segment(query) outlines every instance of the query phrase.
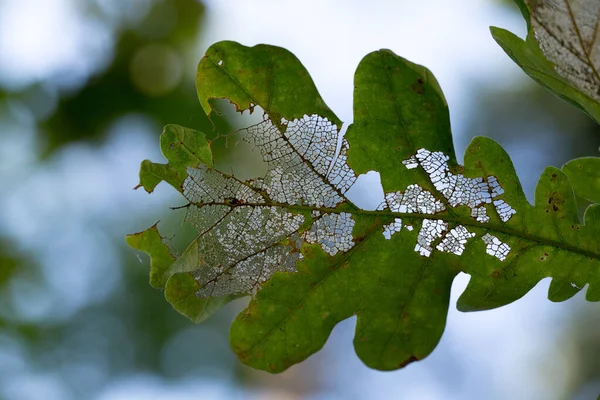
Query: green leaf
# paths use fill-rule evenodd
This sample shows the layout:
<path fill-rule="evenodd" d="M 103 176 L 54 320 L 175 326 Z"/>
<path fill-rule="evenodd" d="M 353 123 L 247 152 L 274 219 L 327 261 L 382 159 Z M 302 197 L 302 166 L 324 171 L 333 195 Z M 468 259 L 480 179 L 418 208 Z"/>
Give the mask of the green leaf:
<path fill-rule="evenodd" d="M 169 276 L 169 269 L 174 262 L 175 258 L 165 243 L 163 238 L 159 235 L 157 223 L 148 229 L 142 232 L 129 235 L 126 238 L 127 244 L 131 247 L 145 252 L 150 255 L 151 259 L 150 274 L 150 285 L 156 288 L 164 288 L 166 282 Z"/>
<path fill-rule="evenodd" d="M 556 2 L 533 0 L 515 0 L 527 22 L 528 30 L 527 39 L 524 41 L 515 35 L 501 28 L 491 27 L 492 36 L 505 51 L 529 76 L 561 98 L 576 106 L 600 123 L 600 46 L 600 37 L 597 32 L 600 21 L 600 4 L 595 0 L 561 0 Z"/>
<path fill-rule="evenodd" d="M 194 268 L 189 264 L 190 256 L 197 258 L 198 254 L 188 251 L 178 258 L 175 252 L 166 243 L 165 239 L 159 234 L 157 224 L 145 231 L 135 234 L 127 235 L 126 240 L 130 247 L 146 252 L 151 257 L 150 285 L 156 288 L 165 289 L 165 299 L 173 305 L 174 309 L 197 323 L 204 321 L 224 305 L 240 296 L 212 297 L 208 299 L 198 298 L 195 294 L 200 287 L 185 267 Z"/>
<path fill-rule="evenodd" d="M 167 301 L 173 305 L 173 308 L 196 323 L 199 323 L 205 320 L 226 304 L 239 297 L 234 295 L 219 297 L 212 297 L 207 299 L 197 298 L 196 293 L 199 289 L 199 285 L 190 273 L 174 273 L 168 280 L 165 290 L 165 297 Z"/>
<path fill-rule="evenodd" d="M 221 41 L 208 48 L 198 67 L 196 82 L 200 103 L 208 116 L 213 110 L 209 100 L 216 99 L 227 99 L 236 106 L 237 111 L 249 110 L 251 113 L 256 105 L 260 105 L 272 120 L 274 124 L 279 124 L 281 118 L 285 116 L 289 120 L 315 114 L 325 117 L 341 127 L 341 122 L 327 106 L 319 94 L 309 74 L 294 55 L 285 49 L 279 47 L 264 45 L 249 47 L 230 41 Z"/>
<path fill-rule="evenodd" d="M 150 285 L 156 288 L 164 289 L 166 298 L 178 312 L 186 316 L 196 323 L 202 322 L 225 304 L 233 300 L 236 296 L 230 296 L 221 298 L 199 299 L 194 294 L 198 286 L 190 275 L 185 263 L 189 258 L 184 257 L 189 251 L 180 257 L 166 244 L 167 240 L 159 234 L 157 223 L 145 231 L 127 236 L 126 240 L 131 247 L 148 253 L 151 258 Z M 213 166 L 210 144 L 206 139 L 204 134 L 198 131 L 175 125 L 166 125 L 160 139 L 161 151 L 169 162 L 165 164 L 154 163 L 148 160 L 142 162 L 140 170 L 140 183 L 137 187 L 143 187 L 149 194 L 163 180 L 171 185 L 179 191 L 183 191 L 182 184 L 187 176 L 186 167 L 202 165 Z"/>
<path fill-rule="evenodd" d="M 348 163 L 359 174 L 374 170 L 380 173 L 383 187 L 385 191 L 399 190 L 414 182 L 414 172 L 399 170 L 398 166 L 420 148 L 443 152 L 455 161 L 447 103 L 437 81 L 428 69 L 405 60 L 398 62 L 398 57 L 389 50 L 382 50 L 364 58 L 359 65 L 355 75 L 354 106 L 354 122 L 348 130 L 347 137 L 352 145 L 350 149 Z"/>
<path fill-rule="evenodd" d="M 187 175 L 185 171 L 186 167 L 191 166 L 196 166 L 200 163 L 210 166 L 213 166 L 212 153 L 210 149 L 210 144 L 203 133 L 195 130 L 171 124 L 164 127 L 161 137 L 161 149 L 163 154 L 170 163 L 166 164 L 154 163 L 148 160 L 143 160 L 140 170 L 140 184 L 135 188 L 142 187 L 150 194 L 161 181 L 165 181 L 175 188 L 179 190 L 182 183 Z"/>
<path fill-rule="evenodd" d="M 184 182 L 176 187 L 188 202 L 185 220 L 197 228 L 198 235 L 182 255 L 173 254 L 170 266 L 157 267 L 166 283 L 166 297 L 181 312 L 194 320 L 219 306 L 232 298 L 248 295 L 253 299 L 233 323 L 230 334 L 232 348 L 244 364 L 278 373 L 321 349 L 335 324 L 356 314 L 355 353 L 370 367 L 389 371 L 428 356 L 438 343 L 445 326 L 452 282 L 460 271 L 472 277 L 457 306 L 466 312 L 503 306 L 523 296 L 543 278 L 553 277 L 548 297 L 555 302 L 568 299 L 588 283 L 587 299 L 600 301 L 600 204 L 587 208 L 584 224 L 580 224 L 572 186 L 562 170 L 547 167 L 537 186 L 534 206 L 527 202 L 509 156 L 495 141 L 481 137 L 475 138 L 466 150 L 463 167 L 457 164 L 453 148 L 447 106 L 437 81 L 427 69 L 384 50 L 366 55 L 355 73 L 354 120 L 345 138 L 339 137 L 339 121 L 323 102 L 306 70 L 287 50 L 264 45 L 249 48 L 228 41 L 212 45 L 198 67 L 198 93 L 207 113 L 213 98 L 227 98 L 241 111 L 258 105 L 266 112 L 262 122 L 235 133 L 260 151 L 269 168 L 265 177 L 244 181 L 202 163 L 186 166 Z M 386 200 L 375 210 L 360 209 L 345 195 L 357 180 L 357 173 L 379 171 Z"/>
<path fill-rule="evenodd" d="M 600 203 L 600 158 L 596 157 L 585 157 L 572 160 L 563 165 L 562 169 L 569 178 L 576 194 L 581 197 L 592 202 Z"/>

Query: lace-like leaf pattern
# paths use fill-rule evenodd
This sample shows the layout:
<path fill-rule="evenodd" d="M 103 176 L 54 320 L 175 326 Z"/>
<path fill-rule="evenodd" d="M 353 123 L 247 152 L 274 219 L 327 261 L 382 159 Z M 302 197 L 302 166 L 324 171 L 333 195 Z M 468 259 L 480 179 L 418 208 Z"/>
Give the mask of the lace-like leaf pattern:
<path fill-rule="evenodd" d="M 575 105 L 600 123 L 600 3 L 596 0 L 514 0 L 519 6 L 528 25 L 528 34 L 526 42 L 506 30 L 494 27 L 491 28 L 493 37 L 507 53 L 528 75 L 560 97 Z"/>
<path fill-rule="evenodd" d="M 355 315 L 357 323 L 354 347 L 359 357 L 372 368 L 394 370 L 427 356 L 435 347 L 444 330 L 452 281 L 461 270 L 472 277 L 457 306 L 468 312 L 502 306 L 522 297 L 544 277 L 552 277 L 548 298 L 554 301 L 567 300 L 588 284 L 586 295 L 590 301 L 600 301 L 600 205 L 589 206 L 581 224 L 570 181 L 561 170 L 547 167 L 537 186 L 534 206 L 527 202 L 509 157 L 499 145 L 488 138 L 476 137 L 466 150 L 463 166 L 457 165 L 451 138 L 447 103 L 431 72 L 384 49 L 364 57 L 355 74 L 354 121 L 343 138 L 339 136 L 341 121 L 327 108 L 302 65 L 287 50 L 263 45 L 249 48 L 229 41 L 213 45 L 199 64 L 197 82 L 200 101 L 208 115 L 212 112 L 211 98 L 228 98 L 240 112 L 260 105 L 265 112 L 264 121 L 235 133 L 258 150 L 269 167 L 264 177 L 243 181 L 212 167 L 212 157 L 189 157 L 211 148 L 200 132 L 177 136 L 164 133 L 160 144 L 169 162 L 162 167 L 145 160 L 140 175 L 141 184 L 150 192 L 162 178 L 176 188 L 187 201 L 185 220 L 196 228 L 198 235 L 181 255 L 173 253 L 155 228 L 128 236 L 128 244 L 151 255 L 151 284 L 165 289 L 165 297 L 179 312 L 199 322 L 230 300 L 247 295 L 253 298 L 231 327 L 231 345 L 241 361 L 254 367 L 277 373 L 319 351 L 337 322 Z M 385 201 L 375 210 L 362 210 L 346 195 L 359 174 L 379 171 Z M 148 171 L 168 171 L 150 179 Z"/>
<path fill-rule="evenodd" d="M 572 83 L 580 90 L 600 103 L 600 2 L 591 0 L 525 0 L 531 12 L 531 23 L 536 38 L 544 54 L 554 65 L 558 73 Z"/>
<path fill-rule="evenodd" d="M 203 298 L 248 294 L 256 290 L 276 272 L 296 272 L 295 264 L 302 256 L 298 248 L 304 240 L 310 243 L 319 243 L 330 256 L 353 247 L 352 230 L 354 223 L 349 213 L 311 215 L 310 230 L 300 229 L 307 220 L 302 212 L 294 207 L 333 208 L 346 200 L 344 194 L 352 185 L 356 178 L 353 172 L 345 163 L 346 141 L 342 139 L 342 149 L 338 155 L 336 151 L 338 128 L 325 118 L 313 116 L 283 123 L 278 128 L 269 119 L 242 131 L 242 137 L 259 149 L 269 168 L 265 178 L 244 182 L 202 164 L 196 168 L 188 167 L 182 193 L 189 202 L 185 220 L 195 226 L 199 233 L 196 245 L 200 261 L 192 276 L 200 286 L 196 296 Z"/>

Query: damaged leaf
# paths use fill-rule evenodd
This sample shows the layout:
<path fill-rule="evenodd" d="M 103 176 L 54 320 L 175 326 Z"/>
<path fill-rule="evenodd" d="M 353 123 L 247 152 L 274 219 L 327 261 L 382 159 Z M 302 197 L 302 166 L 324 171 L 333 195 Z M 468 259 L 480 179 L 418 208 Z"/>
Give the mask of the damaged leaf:
<path fill-rule="evenodd" d="M 528 75 L 563 99 L 575 105 L 600 123 L 600 3 L 596 0 L 515 0 L 527 22 L 529 32 L 525 41 L 502 28 L 491 27 L 492 34 L 495 39 L 506 52 Z"/>
<path fill-rule="evenodd" d="M 142 162 L 139 175 L 140 179 L 140 183 L 136 188 L 142 187 L 150 194 L 161 181 L 167 182 L 177 189 L 182 183 L 186 176 L 186 167 L 191 165 L 195 166 L 201 163 L 212 167 L 212 153 L 208 142 L 202 133 L 195 130 L 171 124 L 165 126 L 161 138 L 161 149 L 163 154 L 170 163 L 166 164 L 154 163 L 148 160 Z"/>
<path fill-rule="evenodd" d="M 580 224 L 572 185 L 560 169 L 547 168 L 538 183 L 534 205 L 528 204 L 508 155 L 495 141 L 481 137 L 475 138 L 466 150 L 463 167 L 457 164 L 452 141 L 447 105 L 437 81 L 428 70 L 383 49 L 363 58 L 355 74 L 354 121 L 344 138 L 340 134 L 341 122 L 325 104 L 301 63 L 285 49 L 263 45 L 249 48 L 233 42 L 220 42 L 210 47 L 198 66 L 197 85 L 200 102 L 209 114 L 213 98 L 227 98 L 241 111 L 259 106 L 265 111 L 262 122 L 231 134 L 258 149 L 269 170 L 264 176 L 244 181 L 213 167 L 209 144 L 201 132 L 191 132 L 180 141 L 161 138 L 161 148 L 169 161 L 165 169 L 177 172 L 177 180 L 168 174 L 155 175 L 173 185 L 186 201 L 185 221 L 194 226 L 199 234 L 181 255 L 169 249 L 155 227 L 128 237 L 128 244 L 151 255 L 151 285 L 164 288 L 167 300 L 182 313 L 198 322 L 235 297 L 252 296 L 248 307 L 235 319 L 230 332 L 231 346 L 243 363 L 272 372 L 280 372 L 322 348 L 336 323 L 357 315 L 354 347 L 359 357 L 372 368 L 391 371 L 428 356 L 438 343 L 445 326 L 452 281 L 460 271 L 472 276 L 457 305 L 463 311 L 482 310 L 502 306 L 523 296 L 544 277 L 553 277 L 548 297 L 555 302 L 568 299 L 588 283 L 587 300 L 600 301 L 600 205 L 590 206 Z M 385 195 L 377 210 L 359 209 L 348 195 L 360 174 L 378 171 Z M 148 161 L 143 161 L 140 183 L 149 191 L 159 182 L 144 185 Z M 168 152 L 176 144 L 192 151 Z"/>

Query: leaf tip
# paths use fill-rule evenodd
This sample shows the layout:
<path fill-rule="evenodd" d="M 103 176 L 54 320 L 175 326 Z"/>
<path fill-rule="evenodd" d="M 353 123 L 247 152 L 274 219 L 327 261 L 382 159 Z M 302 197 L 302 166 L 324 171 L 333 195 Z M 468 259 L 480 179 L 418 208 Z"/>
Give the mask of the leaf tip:
<path fill-rule="evenodd" d="M 492 36 L 492 37 L 496 38 L 496 35 L 502 31 L 505 30 L 499 27 L 494 26 L 490 26 L 489 29 Z"/>

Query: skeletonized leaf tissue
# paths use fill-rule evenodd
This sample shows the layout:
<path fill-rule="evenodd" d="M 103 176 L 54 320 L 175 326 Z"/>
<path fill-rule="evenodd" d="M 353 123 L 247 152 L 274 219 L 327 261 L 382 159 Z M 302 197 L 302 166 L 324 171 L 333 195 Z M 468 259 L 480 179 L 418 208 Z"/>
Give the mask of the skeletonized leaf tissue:
<path fill-rule="evenodd" d="M 528 26 L 528 34 L 525 42 L 507 30 L 491 27 L 493 37 L 507 53 L 528 75 L 560 97 L 575 105 L 600 123 L 600 2 L 596 0 L 514 0 L 520 8 Z"/>
<path fill-rule="evenodd" d="M 432 73 L 384 49 L 367 55 L 355 71 L 354 119 L 344 137 L 339 136 L 342 123 L 322 100 L 308 72 L 289 51 L 271 46 L 246 47 L 233 42 L 219 42 L 208 49 L 198 68 L 197 87 L 201 106 L 210 115 L 213 99 L 228 99 L 240 112 L 259 105 L 265 112 L 263 121 L 234 134 L 258 150 L 269 167 L 265 176 L 247 181 L 214 168 L 209 142 L 202 133 L 169 124 L 160 138 L 167 165 L 144 161 L 140 173 L 140 185 L 150 192 L 162 179 L 179 191 L 187 203 L 185 221 L 195 227 L 199 235 L 182 254 L 176 254 L 165 244 L 156 227 L 128 236 L 128 243 L 151 256 L 150 284 L 164 289 L 166 298 L 178 311 L 199 323 L 230 300 L 251 295 L 249 306 L 239 314 L 230 331 L 231 345 L 241 361 L 251 366 L 278 373 L 321 349 L 335 324 L 349 317 L 358 316 L 354 344 L 358 356 L 370 367 L 390 371 L 427 356 L 435 348 L 444 330 L 452 281 L 460 271 L 472 276 L 457 305 L 463 312 L 500 307 L 522 297 L 543 278 L 552 277 L 549 294 L 551 301 L 567 300 L 587 285 L 586 299 L 600 301 L 600 205 L 589 206 L 581 223 L 571 185 L 563 171 L 549 166 L 540 177 L 533 206 L 527 202 L 508 155 L 498 144 L 484 137 L 475 138 L 466 150 L 463 167 L 456 163 L 446 101 Z M 376 210 L 361 210 L 346 197 L 359 175 L 371 171 L 379 172 L 385 200 Z"/>

